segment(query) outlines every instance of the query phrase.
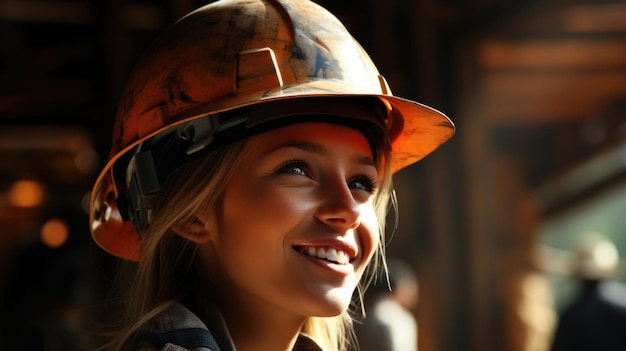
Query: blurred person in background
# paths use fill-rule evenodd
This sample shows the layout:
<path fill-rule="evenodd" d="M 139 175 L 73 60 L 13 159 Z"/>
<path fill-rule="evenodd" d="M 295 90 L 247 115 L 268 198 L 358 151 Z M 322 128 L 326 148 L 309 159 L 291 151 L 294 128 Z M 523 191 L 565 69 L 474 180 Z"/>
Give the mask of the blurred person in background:
<path fill-rule="evenodd" d="M 573 272 L 579 283 L 580 292 L 568 307 L 560 315 L 551 350 L 556 351 L 616 351 L 626 350 L 626 286 L 620 282 L 614 280 L 618 270 L 620 260 L 617 248 L 615 244 L 599 233 L 587 233 L 579 242 L 573 257 Z"/>
<path fill-rule="evenodd" d="M 417 351 L 417 343 L 418 327 L 414 312 L 419 300 L 419 286 L 416 274 L 408 264 L 398 259 L 388 259 L 388 281 L 384 277 L 375 282 L 365 295 L 365 319 L 360 323 L 355 323 L 355 331 L 359 345 L 361 351 Z"/>

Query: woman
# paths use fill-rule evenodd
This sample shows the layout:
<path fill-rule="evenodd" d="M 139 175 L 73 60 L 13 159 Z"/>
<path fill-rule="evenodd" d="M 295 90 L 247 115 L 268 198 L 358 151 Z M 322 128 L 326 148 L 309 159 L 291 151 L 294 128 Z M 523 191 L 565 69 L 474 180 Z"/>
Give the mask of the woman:
<path fill-rule="evenodd" d="M 222 0 L 193 11 L 169 28 L 139 62 L 130 79 L 117 114 L 111 156 L 95 184 L 91 200 L 90 219 L 93 238 L 105 250 L 128 261 L 130 271 L 118 318 L 102 349 L 129 350 L 348 350 L 351 346 L 351 296 L 362 289 L 384 260 L 384 222 L 392 192 L 392 173 L 423 158 L 453 135 L 453 125 L 443 114 L 415 102 L 394 97 L 368 56 L 335 17 L 314 3 L 303 0 Z"/>

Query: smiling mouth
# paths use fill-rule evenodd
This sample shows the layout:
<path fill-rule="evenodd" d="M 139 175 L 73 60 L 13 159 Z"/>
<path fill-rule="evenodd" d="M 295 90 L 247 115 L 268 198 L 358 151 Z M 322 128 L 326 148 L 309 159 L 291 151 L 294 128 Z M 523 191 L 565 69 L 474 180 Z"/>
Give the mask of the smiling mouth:
<path fill-rule="evenodd" d="M 300 247 L 295 249 L 303 254 L 314 258 L 323 259 L 330 262 L 343 265 L 348 264 L 350 260 L 349 254 L 343 250 L 333 248 L 319 247 L 307 246 L 309 247 Z"/>

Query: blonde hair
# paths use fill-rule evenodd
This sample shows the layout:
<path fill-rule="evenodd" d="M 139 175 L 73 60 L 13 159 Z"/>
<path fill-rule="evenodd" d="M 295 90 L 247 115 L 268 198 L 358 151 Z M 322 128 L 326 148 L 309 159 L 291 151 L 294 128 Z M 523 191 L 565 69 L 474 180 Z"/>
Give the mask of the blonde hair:
<path fill-rule="evenodd" d="M 173 304 L 185 297 L 194 289 L 190 284 L 195 274 L 199 274 L 196 270 L 195 245 L 170 230 L 175 224 L 193 221 L 193 215 L 203 209 L 219 206 L 222 194 L 238 163 L 246 142 L 242 140 L 222 147 L 208 153 L 198 161 L 189 164 L 178 171 L 166 181 L 155 205 L 151 224 L 142 235 L 141 246 L 141 260 L 137 262 L 125 262 L 120 279 L 130 284 L 122 290 L 123 317 L 114 319 L 117 325 L 105 336 L 109 339 L 99 350 L 123 350 L 131 346 L 133 335 L 146 323 Z M 389 142 L 384 138 L 374 141 L 381 177 L 374 203 L 380 227 L 380 240 L 374 256 L 357 289 L 360 298 L 380 267 L 384 267 L 385 222 L 390 202 L 395 205 L 391 182 L 390 151 Z M 337 317 L 310 317 L 301 330 L 330 351 L 346 351 L 356 344 L 352 329 L 352 315 L 362 312 L 362 302 L 358 301 L 347 311 Z"/>

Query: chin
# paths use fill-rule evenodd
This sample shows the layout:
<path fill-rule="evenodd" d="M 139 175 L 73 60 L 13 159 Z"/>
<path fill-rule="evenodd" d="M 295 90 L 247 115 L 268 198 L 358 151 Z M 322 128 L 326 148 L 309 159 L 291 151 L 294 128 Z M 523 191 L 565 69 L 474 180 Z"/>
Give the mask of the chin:
<path fill-rule="evenodd" d="M 317 311 L 313 315 L 317 317 L 334 317 L 346 312 L 350 304 L 351 299 L 352 295 L 344 292 L 331 291 L 325 296 L 324 300 L 317 304 L 318 308 L 316 308 Z"/>
<path fill-rule="evenodd" d="M 325 311 L 318 311 L 321 313 L 312 314 L 311 317 L 321 317 L 325 318 L 330 317 L 336 317 L 342 314 L 346 311 L 347 307 L 343 309 L 332 310 L 334 311 L 329 310 Z"/>

